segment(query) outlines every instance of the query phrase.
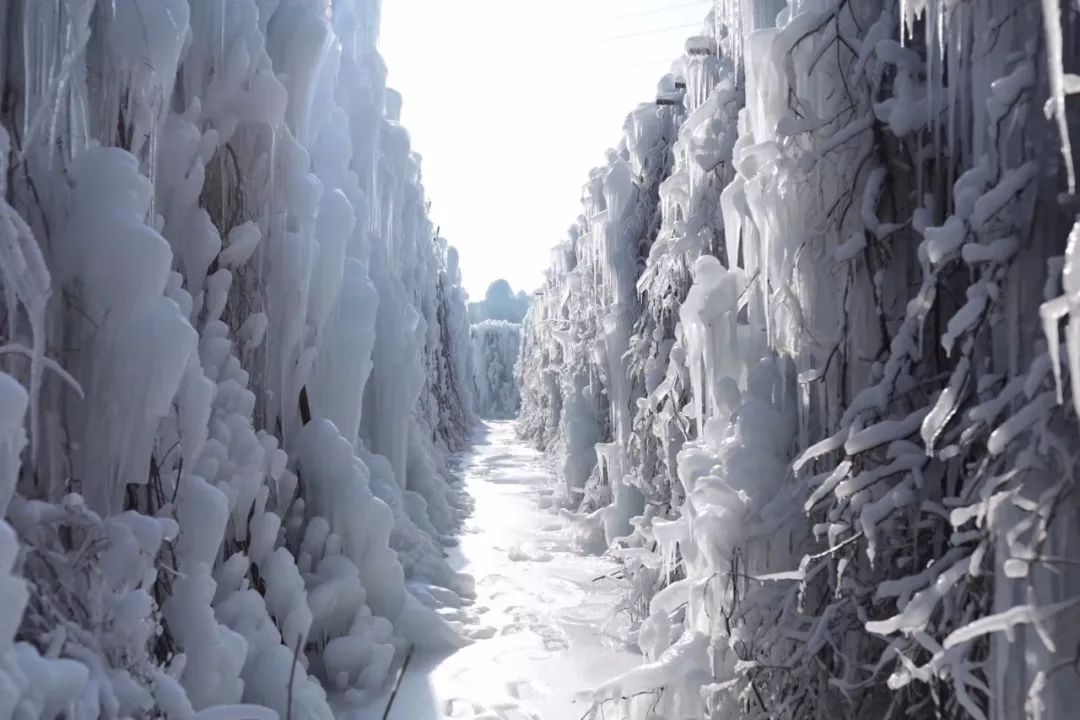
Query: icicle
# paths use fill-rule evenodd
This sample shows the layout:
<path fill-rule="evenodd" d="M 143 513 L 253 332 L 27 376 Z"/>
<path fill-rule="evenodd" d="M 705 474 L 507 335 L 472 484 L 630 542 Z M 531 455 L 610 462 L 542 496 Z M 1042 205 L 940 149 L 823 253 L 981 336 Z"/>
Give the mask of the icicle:
<path fill-rule="evenodd" d="M 1070 382 L 1075 410 L 1080 415 L 1080 221 L 1076 221 L 1069 237 L 1062 276 L 1063 294 L 1059 297 L 1043 303 L 1039 310 L 1052 364 L 1058 403 L 1063 401 L 1059 324 L 1062 317 L 1069 316 L 1066 332 L 1066 349 L 1069 365 Z"/>
<path fill-rule="evenodd" d="M 30 124 L 33 102 L 33 73 L 35 69 L 31 54 L 34 48 L 31 38 L 32 13 L 28 5 L 23 7 L 21 31 L 23 54 L 23 86 L 25 90 L 25 96 L 23 106 L 23 125 L 21 135 L 24 139 L 29 137 L 30 131 Z"/>
<path fill-rule="evenodd" d="M 1045 107 L 1047 117 L 1055 120 L 1059 132 L 1062 156 L 1065 164 L 1069 195 L 1075 192 L 1075 172 L 1072 155 L 1071 145 L 1065 108 L 1065 75 L 1063 65 L 1063 35 L 1061 23 L 1061 10 L 1058 0 L 1042 0 L 1042 11 L 1046 36 L 1048 65 L 1051 96 Z"/>

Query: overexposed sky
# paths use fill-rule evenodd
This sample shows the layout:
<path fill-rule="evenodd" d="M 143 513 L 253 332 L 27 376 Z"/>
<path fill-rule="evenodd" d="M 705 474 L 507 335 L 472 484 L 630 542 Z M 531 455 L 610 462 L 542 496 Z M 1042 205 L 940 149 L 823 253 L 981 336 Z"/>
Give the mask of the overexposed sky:
<path fill-rule="evenodd" d="M 541 283 L 551 247 L 562 240 L 578 214 L 580 193 L 590 169 L 603 161 L 604 151 L 619 141 L 623 119 L 638 103 L 655 100 L 655 85 L 681 51 L 685 38 L 700 29 L 712 0 L 383 0 L 380 48 L 389 70 L 388 84 L 404 95 L 402 121 L 411 133 L 413 148 L 423 156 L 423 177 L 434 221 L 460 253 L 466 286 L 474 300 L 482 297 L 489 282 L 505 277 L 515 289 L 532 290 Z"/>

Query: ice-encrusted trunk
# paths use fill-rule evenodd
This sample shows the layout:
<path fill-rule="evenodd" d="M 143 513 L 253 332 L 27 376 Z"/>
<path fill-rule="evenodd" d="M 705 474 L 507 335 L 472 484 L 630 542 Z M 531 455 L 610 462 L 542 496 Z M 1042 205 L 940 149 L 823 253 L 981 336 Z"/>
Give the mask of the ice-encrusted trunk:
<path fill-rule="evenodd" d="M 631 532 L 630 519 L 642 512 L 647 485 L 636 476 L 638 468 L 627 461 L 634 453 L 634 419 L 648 382 L 643 371 L 625 351 L 640 328 L 642 305 L 635 286 L 658 228 L 664 175 L 669 171 L 678 115 L 671 98 L 681 98 L 681 90 L 671 81 L 660 89 L 665 103 L 642 105 L 626 119 L 624 143 L 610 154 L 608 167 L 596 169 L 583 192 L 583 212 L 568 241 L 556 249 L 547 281 L 526 318 L 519 372 L 523 398 L 519 432 L 545 447 L 557 449 L 566 502 L 598 512 L 590 532 L 602 546 Z"/>
<path fill-rule="evenodd" d="M 472 590 L 444 561 L 440 543 L 460 518 L 461 504 L 445 470 L 448 452 L 463 447 L 473 422 L 466 301 L 455 252 L 434 236 L 408 134 L 396 123 L 400 98 L 385 88 L 386 71 L 375 49 L 380 4 L 374 0 L 115 0 L 0 1 L 0 190 L 0 321 L 0 563 L 0 717 L 135 716 L 150 713 L 185 719 L 211 708 L 217 717 L 332 718 L 327 692 L 359 701 L 384 682 L 394 655 L 410 645 L 452 647 L 463 640 L 434 608 Z"/>
<path fill-rule="evenodd" d="M 574 438 L 551 441 L 552 422 L 568 432 L 567 407 L 577 398 L 549 378 L 580 378 L 603 393 L 593 405 L 574 404 L 574 422 L 617 438 L 623 383 L 642 383 L 623 469 L 643 491 L 647 503 L 633 534 L 617 543 L 646 618 L 637 634 L 648 664 L 598 689 L 595 707 L 616 702 L 633 717 L 889 717 L 901 712 L 950 717 L 1058 717 L 1077 702 L 1074 670 L 1066 670 L 1077 644 L 1076 410 L 1066 402 L 1078 364 L 1074 242 L 1065 243 L 1076 214 L 1067 94 L 1075 82 L 1077 7 L 1061 3 L 858 0 L 718 0 L 701 36 L 692 38 L 665 84 L 685 88 L 677 143 L 659 180 L 633 172 L 639 190 L 661 180 L 659 233 L 633 232 L 611 256 L 649 248 L 635 279 L 640 314 L 622 347 L 578 352 L 599 345 L 611 306 L 581 233 L 560 250 L 524 331 L 522 432 L 567 464 Z M 610 494 L 591 492 L 581 507 L 586 531 L 618 512 Z M 594 180 L 632 157 L 623 146 Z M 630 371 L 613 379 L 614 358 Z"/>

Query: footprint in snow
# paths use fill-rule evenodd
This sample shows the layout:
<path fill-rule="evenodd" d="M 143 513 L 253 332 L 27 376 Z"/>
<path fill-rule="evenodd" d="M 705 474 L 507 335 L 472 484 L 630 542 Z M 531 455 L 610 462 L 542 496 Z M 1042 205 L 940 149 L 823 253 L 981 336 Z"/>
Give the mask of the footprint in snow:
<path fill-rule="evenodd" d="M 488 639 L 495 636 L 497 629 L 491 626 L 480 626 L 467 631 L 467 635 L 470 639 L 477 640 L 481 640 Z"/>
<path fill-rule="evenodd" d="M 542 720 L 540 715 L 525 709 L 513 703 L 500 703 L 492 706 L 491 710 L 496 714 L 492 715 L 492 720 Z"/>
<path fill-rule="evenodd" d="M 544 649 L 550 652 L 558 652 L 568 650 L 569 644 L 564 633 L 558 628 L 550 625 L 534 617 L 529 627 L 530 630 L 541 638 Z"/>
<path fill-rule="evenodd" d="M 551 554 L 541 550 L 527 550 L 519 546 L 515 546 L 508 551 L 508 558 L 515 562 L 529 561 L 536 562 L 548 562 L 552 560 Z"/>
<path fill-rule="evenodd" d="M 569 645 L 564 632 L 536 613 L 522 609 L 508 608 L 508 614 L 513 618 L 500 631 L 500 635 L 508 635 L 517 633 L 527 629 L 540 638 L 545 651 L 550 653 L 568 650 Z"/>
<path fill-rule="evenodd" d="M 469 700 L 458 698 L 447 699 L 443 704 L 443 715 L 449 718 L 467 718 L 471 720 L 475 720 L 480 714 L 486 712 L 486 709 L 482 706 Z"/>
<path fill-rule="evenodd" d="M 546 694 L 546 688 L 542 689 L 527 680 L 515 680 L 507 683 L 507 693 L 512 697 L 519 700 L 527 700 L 536 698 Z"/>
<path fill-rule="evenodd" d="M 569 648 L 569 644 L 565 639 L 556 637 L 545 637 L 543 643 L 545 650 L 552 652 L 559 652 L 567 650 Z"/>
<path fill-rule="evenodd" d="M 499 703 L 487 708 L 479 706 L 474 706 L 479 708 L 475 714 L 470 716 L 450 716 L 453 717 L 467 717 L 471 720 L 542 720 L 541 716 L 514 703 Z"/>

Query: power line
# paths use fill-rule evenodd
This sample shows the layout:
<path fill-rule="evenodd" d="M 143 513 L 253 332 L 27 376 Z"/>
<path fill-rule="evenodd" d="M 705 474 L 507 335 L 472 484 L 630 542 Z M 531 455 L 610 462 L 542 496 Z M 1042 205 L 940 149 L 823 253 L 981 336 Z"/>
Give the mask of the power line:
<path fill-rule="evenodd" d="M 648 36 L 680 30 L 703 27 L 703 21 L 693 23 L 689 23 L 651 30 L 603 37 L 575 43 L 564 44 L 557 47 L 564 48 L 583 47 L 606 43 L 625 39 Z"/>
<path fill-rule="evenodd" d="M 613 17 L 608 20 L 612 21 L 616 21 L 659 13 L 683 8 L 713 6 L 712 0 L 694 0 L 694 1 L 633 12 Z"/>

